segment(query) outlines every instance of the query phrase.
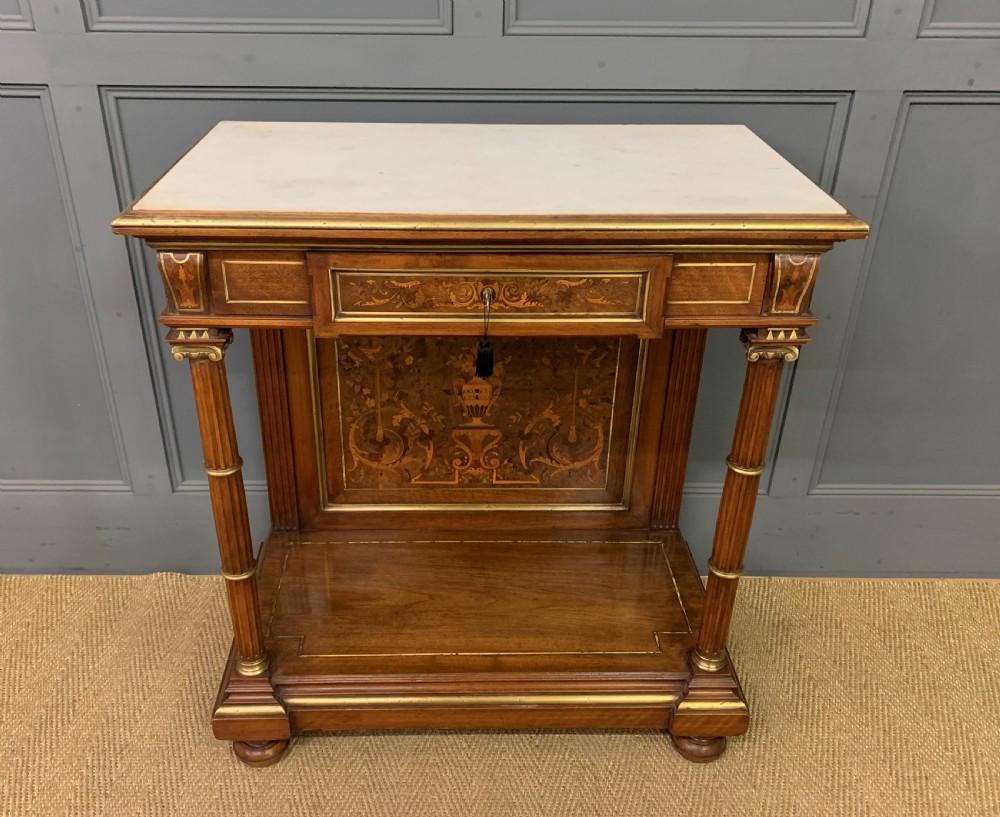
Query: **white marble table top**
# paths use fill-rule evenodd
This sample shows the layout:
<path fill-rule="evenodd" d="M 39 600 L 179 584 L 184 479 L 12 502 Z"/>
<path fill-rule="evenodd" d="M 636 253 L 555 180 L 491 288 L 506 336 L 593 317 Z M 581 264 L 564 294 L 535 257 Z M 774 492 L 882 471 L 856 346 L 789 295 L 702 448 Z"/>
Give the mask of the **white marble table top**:
<path fill-rule="evenodd" d="M 846 210 L 746 127 L 737 125 L 515 125 L 251 122 L 221 121 L 131 207 L 135 216 L 183 214 L 367 215 L 423 218 L 443 215 L 463 218 L 688 216 L 750 219 L 771 216 L 846 217 Z"/>

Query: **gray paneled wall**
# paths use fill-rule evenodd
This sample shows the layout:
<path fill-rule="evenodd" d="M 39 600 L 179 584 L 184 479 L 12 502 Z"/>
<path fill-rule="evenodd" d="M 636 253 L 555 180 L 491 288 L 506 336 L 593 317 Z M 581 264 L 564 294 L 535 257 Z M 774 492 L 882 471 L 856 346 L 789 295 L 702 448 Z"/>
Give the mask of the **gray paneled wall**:
<path fill-rule="evenodd" d="M 280 4 L 269 0 L 241 0 L 237 3 L 217 0 L 82 0 L 86 23 L 89 31 L 236 32 L 362 33 L 451 33 L 451 4 L 444 0 L 284 0 Z"/>
<path fill-rule="evenodd" d="M 817 492 L 964 494 L 1000 495 L 1000 355 L 983 333 L 995 320 L 1000 301 L 1000 262 L 991 236 L 997 231 L 1000 196 L 1000 164 L 994 161 L 1000 136 L 1000 99 L 973 95 L 965 97 L 907 96 L 884 183 L 881 207 L 876 215 L 878 231 L 865 266 L 866 284 L 840 389 L 831 418 L 831 429 L 818 476 Z M 896 309 L 901 286 L 906 297 Z"/>
<path fill-rule="evenodd" d="M 993 0 L 926 0 L 920 33 L 921 37 L 993 37 L 1000 36 L 1000 4 Z"/>
<path fill-rule="evenodd" d="M 345 0 L 285 2 L 124 0 L 0 0 L 0 397 L 0 569 L 17 570 L 141 571 L 159 569 L 213 571 L 217 564 L 187 372 L 165 355 L 156 320 L 163 294 L 149 253 L 109 233 L 111 217 L 219 119 L 374 120 L 505 122 L 740 122 L 748 125 L 875 228 L 869 242 L 840 247 L 827 256 L 815 301 L 822 321 L 794 371 L 789 371 L 769 457 L 771 468 L 746 564 L 750 573 L 1000 575 L 996 519 L 1000 514 L 1000 371 L 991 330 L 1000 292 L 994 240 L 1000 185 L 995 155 L 1000 136 L 1000 13 L 993 1 L 698 0 L 596 2 L 591 0 Z M 706 555 L 744 363 L 733 331 L 711 335 L 695 432 L 684 526 L 698 554 Z M 255 527 L 263 535 L 267 515 L 247 338 L 241 337 L 228 360 Z"/>
<path fill-rule="evenodd" d="M 101 352 L 98 320 L 89 291 L 89 279 L 80 249 L 80 239 L 47 93 L 44 88 L 25 88 L 8 91 L 0 108 L 1 159 L 0 166 L 0 276 L 0 353 L 3 387 L 0 391 L 0 444 L 0 485 L 5 490 L 60 487 L 80 490 L 125 488 L 113 401 Z M 45 225 L 45 240 L 31 241 L 24 239 L 35 234 L 40 225 Z"/>
<path fill-rule="evenodd" d="M 769 2 L 736 2 L 732 0 L 677 0 L 667 3 L 656 0 L 619 0 L 611 4 L 604 0 L 507 0 L 507 34 L 591 35 L 686 36 L 863 36 L 869 8 L 868 0 L 773 0 Z"/>
<path fill-rule="evenodd" d="M 29 9 L 25 0 L 0 0 L 0 29 L 29 30 L 33 28 Z"/>

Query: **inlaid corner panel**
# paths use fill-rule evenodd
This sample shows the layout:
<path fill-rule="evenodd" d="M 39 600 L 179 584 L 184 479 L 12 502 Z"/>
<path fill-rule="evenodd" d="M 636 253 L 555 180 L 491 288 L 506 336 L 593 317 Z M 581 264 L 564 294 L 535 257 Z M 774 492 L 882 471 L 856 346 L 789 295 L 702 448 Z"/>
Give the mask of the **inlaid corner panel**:
<path fill-rule="evenodd" d="M 353 337 L 317 341 L 319 416 L 322 422 L 328 498 L 332 503 L 434 503 L 474 502 L 621 503 L 631 448 L 629 418 L 635 395 L 639 342 L 626 338 L 507 337 L 493 339 L 496 361 L 493 377 L 483 379 L 474 375 L 475 338 L 417 337 Z"/>

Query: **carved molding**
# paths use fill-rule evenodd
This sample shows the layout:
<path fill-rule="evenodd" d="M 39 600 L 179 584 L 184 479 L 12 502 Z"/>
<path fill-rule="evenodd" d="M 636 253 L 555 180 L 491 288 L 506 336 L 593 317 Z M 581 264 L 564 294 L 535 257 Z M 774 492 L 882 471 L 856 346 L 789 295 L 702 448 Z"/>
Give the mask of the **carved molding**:
<path fill-rule="evenodd" d="M 796 328 L 752 328 L 742 330 L 740 338 L 745 347 L 746 357 L 749 362 L 757 362 L 763 360 L 782 360 L 786 362 L 793 362 L 798 359 L 801 346 L 811 340 L 804 329 Z"/>
<path fill-rule="evenodd" d="M 166 336 L 166 342 L 171 345 L 171 355 L 176 361 L 191 360 L 208 360 L 214 362 L 218 362 L 222 360 L 229 345 L 233 338 L 232 331 L 227 329 L 205 328 L 192 328 L 190 329 L 171 329 Z"/>
<path fill-rule="evenodd" d="M 203 253 L 159 252 L 158 257 L 158 265 L 165 287 L 169 310 L 184 313 L 204 313 L 208 307 L 208 299 L 205 257 Z"/>

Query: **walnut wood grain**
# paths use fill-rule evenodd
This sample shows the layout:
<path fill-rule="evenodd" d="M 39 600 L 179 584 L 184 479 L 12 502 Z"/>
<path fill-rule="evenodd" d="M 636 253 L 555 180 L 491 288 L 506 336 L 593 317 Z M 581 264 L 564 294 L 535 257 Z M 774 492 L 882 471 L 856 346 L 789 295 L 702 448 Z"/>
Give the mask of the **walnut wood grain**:
<path fill-rule="evenodd" d="M 274 328 L 250 329 L 250 334 L 262 438 L 272 529 L 277 530 L 294 530 L 298 524 L 298 507 L 295 486 L 295 463 L 291 437 L 284 349 L 285 330 Z"/>
<path fill-rule="evenodd" d="M 245 494 L 224 361 L 225 352 L 232 339 L 232 332 L 210 329 L 172 330 L 167 337 L 174 359 L 189 361 L 206 471 L 234 638 L 233 651 L 213 714 L 213 731 L 218 738 L 263 741 L 287 739 L 290 735 L 289 720 L 271 685 L 257 582 L 257 565 L 254 558 Z M 253 763 L 249 755 L 240 759 Z"/>
<path fill-rule="evenodd" d="M 350 540 L 289 549 L 269 619 L 268 638 L 277 644 L 287 639 L 299 656 L 324 656 L 331 670 L 360 659 L 378 659 L 387 674 L 417 658 L 442 668 L 464 654 L 470 661 L 489 655 L 497 668 L 528 664 L 536 668 L 570 666 L 576 661 L 608 656 L 623 663 L 663 671 L 684 666 L 661 647 L 668 634 L 693 639 L 688 610 L 675 587 L 674 563 L 683 559 L 675 540 L 646 534 L 606 536 L 590 530 L 568 535 L 495 537 L 486 532 L 471 531 L 451 541 L 438 537 L 422 542 L 398 535 L 358 536 Z M 319 586 L 340 602 L 330 605 L 315 591 Z"/>
<path fill-rule="evenodd" d="M 771 315 L 798 315 L 809 311 L 813 289 L 817 278 L 820 256 L 816 254 L 792 254 L 778 253 L 774 255 L 771 276 L 767 294 L 764 300 L 764 312 Z"/>
<path fill-rule="evenodd" d="M 767 282 L 770 255 L 761 253 L 679 253 L 674 256 L 670 287 L 667 295 L 665 313 L 667 318 L 737 316 L 759 315 Z"/>
<path fill-rule="evenodd" d="M 481 531 L 372 531 L 272 534 L 261 569 L 262 605 L 271 623 L 267 636 L 277 694 L 287 709 L 293 729 L 543 727 L 670 728 L 677 707 L 690 694 L 686 650 L 693 645 L 702 609 L 702 586 L 685 543 L 677 533 L 586 531 L 497 537 Z M 742 718 L 730 718 L 729 730 L 719 718 L 688 710 L 681 722 L 688 734 L 738 734 L 746 729 L 745 704 Z M 740 702 L 738 681 L 728 668 L 711 676 L 709 683 L 721 702 Z M 702 706 L 713 693 L 695 693 Z"/>
<path fill-rule="evenodd" d="M 258 768 L 272 765 L 280 760 L 288 747 L 289 741 L 285 740 L 272 740 L 255 742 L 245 741 L 233 741 L 233 752 L 243 764 L 253 768 Z"/>
<path fill-rule="evenodd" d="M 747 344 L 748 360 L 731 451 L 729 456 L 710 560 L 705 607 L 696 650 L 693 657 L 695 664 L 704 669 L 717 668 L 725 663 L 724 647 L 729 628 L 738 580 L 751 526 L 768 438 L 775 408 L 784 358 L 780 356 L 753 358 L 754 346 Z M 793 348 L 797 357 L 797 346 L 779 347 L 773 349 Z"/>
<path fill-rule="evenodd" d="M 285 707 L 278 698 L 267 674 L 250 677 L 243 676 L 237 669 L 238 656 L 234 644 L 230 654 L 212 713 L 212 730 L 215 737 L 220 740 L 267 742 L 291 738 L 292 732 L 289 716 Z"/>
<path fill-rule="evenodd" d="M 241 461 L 238 453 L 225 368 L 222 361 L 192 360 L 190 365 L 200 432 L 207 469 L 225 471 L 238 467 Z M 246 574 L 254 568 L 253 550 L 242 473 L 238 470 L 225 476 L 208 475 L 209 490 L 223 570 L 227 574 L 237 576 Z M 252 575 L 241 581 L 227 581 L 226 585 L 237 650 L 244 665 L 252 666 L 264 659 L 263 634 L 255 579 Z"/>
<path fill-rule="evenodd" d="M 245 251 L 240 253 L 212 252 L 207 256 L 214 311 L 220 315 L 267 316 L 310 316 L 312 312 L 312 292 L 304 253 L 281 251 Z"/>
<path fill-rule="evenodd" d="M 556 199 L 580 200 L 581 215 L 564 208 L 528 216 L 519 197 L 511 213 L 482 208 L 508 181 L 538 190 L 538 179 L 502 178 L 487 189 L 445 183 L 459 165 L 447 154 L 439 184 L 415 191 L 433 197 L 452 189 L 460 208 L 394 212 L 384 199 L 374 213 L 350 212 L 351 197 L 399 184 L 412 168 L 385 176 L 386 154 L 360 150 L 346 171 L 371 174 L 353 190 L 315 182 L 317 171 L 343 154 L 315 155 L 299 213 L 287 193 L 296 188 L 279 161 L 263 165 L 262 175 L 239 171 L 239 157 L 221 151 L 211 173 L 188 176 L 156 206 L 127 209 L 114 223 L 116 233 L 139 236 L 158 252 L 167 296 L 163 322 L 175 358 L 189 359 L 235 639 L 212 717 L 212 729 L 247 765 L 269 765 L 282 755 L 293 732 L 315 729 L 648 727 L 668 730 L 682 756 L 699 763 L 720 756 L 728 737 L 746 731 L 750 712 L 724 647 L 783 363 L 795 360 L 815 319 L 809 312 L 819 256 L 838 240 L 864 237 L 868 228 L 789 168 L 738 162 L 725 178 L 714 172 L 733 152 L 704 156 L 663 193 L 721 191 L 708 213 L 636 212 L 636 192 L 649 188 L 648 170 L 666 155 L 654 147 L 646 160 L 628 164 L 635 176 L 596 178 L 611 160 L 568 173 Z M 707 594 L 677 525 L 707 327 L 743 326 L 748 366 L 714 540 Z M 223 357 L 233 327 L 250 327 L 273 527 L 255 568 Z M 748 178 L 761 180 L 767 202 L 789 184 L 826 209 L 733 212 L 732 191 Z M 490 383 L 471 376 L 472 339 L 483 330 L 477 292 L 488 283 L 500 292 L 491 327 L 499 365 Z M 258 210 L 221 212 L 198 204 L 206 195 L 258 186 L 263 178 L 278 178 Z M 626 190 L 627 212 L 603 212 L 594 190 Z M 593 357 L 614 347 L 618 356 L 612 368 Z M 539 483 L 511 488 L 498 474 Z M 454 485 L 417 485 L 427 476 Z M 317 210 L 316 194 L 331 197 Z"/>
<path fill-rule="evenodd" d="M 489 285 L 497 295 L 489 329 L 493 335 L 631 335 L 648 338 L 661 336 L 663 305 L 672 263 L 670 255 L 570 254 L 371 253 L 308 253 L 316 309 L 314 330 L 319 337 L 337 337 L 342 335 L 429 334 L 477 335 L 482 332 L 483 315 L 482 290 Z"/>
<path fill-rule="evenodd" d="M 692 429 L 707 333 L 705 329 L 671 330 L 672 346 L 663 427 L 658 450 L 658 465 L 651 518 L 651 528 L 676 529 L 678 524 Z"/>
<path fill-rule="evenodd" d="M 681 736 L 674 734 L 672 738 L 675 747 L 684 758 L 696 763 L 703 763 L 713 761 L 723 754 L 727 744 L 726 737 L 711 737 L 705 738 L 685 736 Z"/>
<path fill-rule="evenodd" d="M 242 472 L 242 462 L 238 450 L 224 359 L 225 352 L 232 341 L 232 331 L 202 328 L 170 330 L 166 339 L 176 360 L 189 362 L 199 429 L 217 538 L 226 584 L 238 658 L 237 666 L 244 675 L 261 675 L 267 667 L 255 574 L 255 566 Z"/>

